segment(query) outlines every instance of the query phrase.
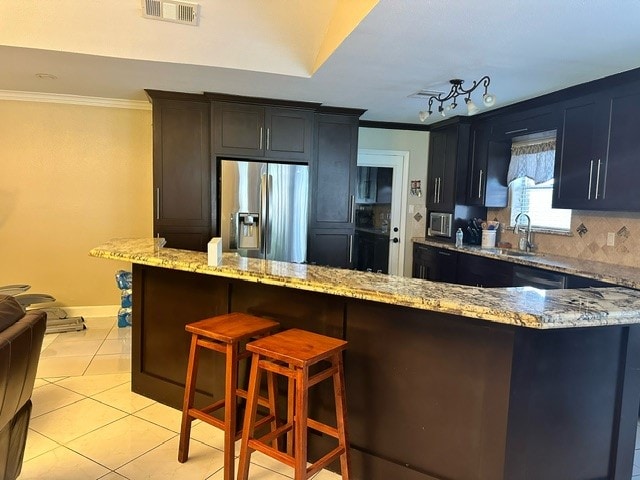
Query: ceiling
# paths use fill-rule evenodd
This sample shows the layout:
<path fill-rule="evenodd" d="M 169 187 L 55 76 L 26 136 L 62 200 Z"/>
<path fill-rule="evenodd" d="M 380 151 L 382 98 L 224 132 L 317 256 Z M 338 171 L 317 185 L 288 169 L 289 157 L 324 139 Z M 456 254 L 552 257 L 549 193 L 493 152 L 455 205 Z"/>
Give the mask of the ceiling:
<path fill-rule="evenodd" d="M 197 93 L 205 91 L 323 103 L 327 105 L 367 109 L 361 119 L 419 124 L 418 111 L 426 109 L 426 101 L 408 97 L 420 90 L 448 91 L 449 78 L 466 79 L 465 86 L 485 75 L 491 76 L 490 90 L 499 98 L 495 108 L 640 66 L 640 0 L 481 0 L 200 0 L 199 26 L 188 26 L 143 18 L 141 0 L 54 0 L 2 0 L 0 6 L 0 92 L 35 92 L 139 101 L 146 101 L 144 88 Z M 57 79 L 37 78 L 37 73 L 53 74 Z"/>

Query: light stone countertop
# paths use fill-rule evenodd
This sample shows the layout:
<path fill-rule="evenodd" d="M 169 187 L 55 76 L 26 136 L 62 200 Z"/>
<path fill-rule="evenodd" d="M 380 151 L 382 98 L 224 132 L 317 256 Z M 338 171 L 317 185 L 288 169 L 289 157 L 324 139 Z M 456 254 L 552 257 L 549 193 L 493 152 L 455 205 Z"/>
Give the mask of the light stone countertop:
<path fill-rule="evenodd" d="M 640 323 L 640 291 L 623 288 L 594 288 L 575 290 L 539 290 L 528 287 L 512 288 L 484 288 L 463 286 L 389 275 L 310 265 L 244 258 L 232 253 L 224 253 L 221 266 L 208 266 L 207 253 L 167 248 L 155 248 L 154 238 L 137 239 L 114 239 L 92 249 L 89 254 L 94 257 L 118 260 L 144 265 L 173 269 L 329 294 L 462 316 L 498 323 L 541 329 L 600 326 Z"/>
<path fill-rule="evenodd" d="M 640 289 L 640 268 L 636 268 L 600 262 L 543 253 L 535 253 L 530 256 L 512 256 L 499 253 L 501 249 L 495 248 L 485 248 L 475 245 L 463 245 L 463 247 L 457 247 L 453 244 L 422 237 L 412 238 L 412 242 L 459 252 L 492 258 L 517 264 L 540 268 L 566 274 L 575 275 L 617 285 L 636 289 Z"/>

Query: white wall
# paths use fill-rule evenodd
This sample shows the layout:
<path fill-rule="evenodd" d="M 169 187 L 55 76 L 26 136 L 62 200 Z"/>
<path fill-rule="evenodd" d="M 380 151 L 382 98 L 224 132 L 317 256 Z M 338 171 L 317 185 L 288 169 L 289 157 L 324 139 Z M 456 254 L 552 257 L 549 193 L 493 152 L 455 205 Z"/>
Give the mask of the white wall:
<path fill-rule="evenodd" d="M 359 138 L 358 145 L 359 149 L 367 149 L 401 151 L 409 151 L 409 180 L 422 180 L 423 197 L 408 195 L 405 199 L 407 216 L 406 221 L 406 229 L 404 233 L 405 245 L 405 251 L 404 276 L 411 276 L 412 260 L 412 243 L 410 239 L 417 236 L 424 237 L 426 226 L 426 214 L 425 199 L 428 151 L 429 133 L 421 131 L 397 130 L 362 127 L 359 131 Z M 414 218 L 417 214 L 422 217 L 419 221 Z M 407 185 L 407 192 L 410 192 L 410 185 Z"/>

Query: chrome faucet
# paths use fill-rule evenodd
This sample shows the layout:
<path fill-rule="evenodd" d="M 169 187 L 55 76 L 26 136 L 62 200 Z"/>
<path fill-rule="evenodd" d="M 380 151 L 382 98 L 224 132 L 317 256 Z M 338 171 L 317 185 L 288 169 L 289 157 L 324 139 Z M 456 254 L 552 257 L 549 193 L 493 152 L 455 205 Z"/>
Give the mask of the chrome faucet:
<path fill-rule="evenodd" d="M 526 238 L 524 235 L 520 237 L 519 242 L 519 250 L 523 251 L 530 252 L 534 246 L 531 240 L 531 220 L 529 215 L 521 212 L 516 216 L 515 221 L 514 233 L 520 235 L 521 233 L 526 233 Z M 521 216 L 526 217 L 527 222 L 526 226 L 526 230 L 523 232 L 519 220 Z"/>

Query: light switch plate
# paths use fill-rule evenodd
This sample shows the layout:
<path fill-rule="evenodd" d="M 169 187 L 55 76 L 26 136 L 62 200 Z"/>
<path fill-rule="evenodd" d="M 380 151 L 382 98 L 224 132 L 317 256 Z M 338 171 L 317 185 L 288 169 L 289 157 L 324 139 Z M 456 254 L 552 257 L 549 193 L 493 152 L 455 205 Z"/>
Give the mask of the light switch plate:
<path fill-rule="evenodd" d="M 615 233 L 613 232 L 608 232 L 607 237 L 607 246 L 614 246 L 615 244 Z"/>

